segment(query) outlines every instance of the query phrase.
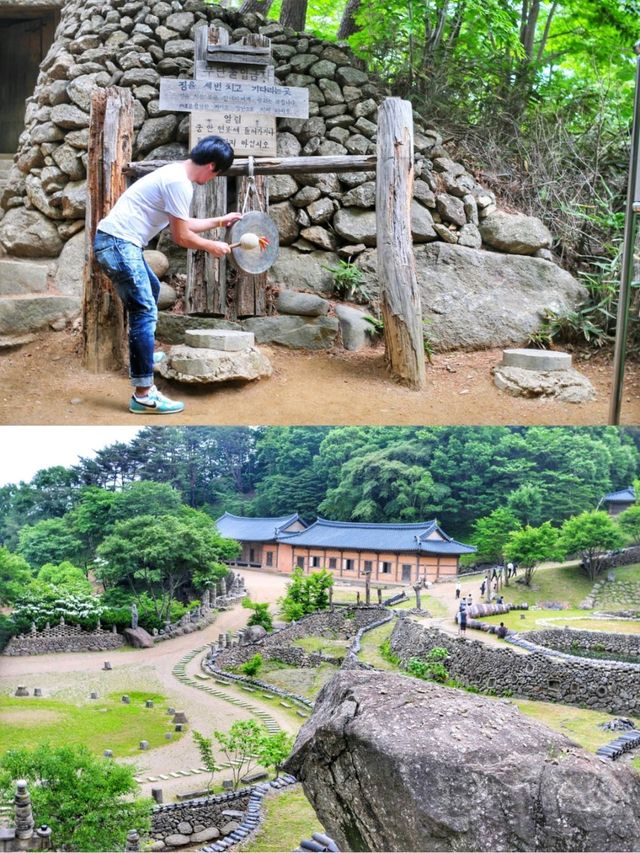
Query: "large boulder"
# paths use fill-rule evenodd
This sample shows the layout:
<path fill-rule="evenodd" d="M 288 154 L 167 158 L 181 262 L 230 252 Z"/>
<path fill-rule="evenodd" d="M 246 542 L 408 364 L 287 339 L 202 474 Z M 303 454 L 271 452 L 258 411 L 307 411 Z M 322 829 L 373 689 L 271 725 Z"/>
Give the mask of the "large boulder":
<path fill-rule="evenodd" d="M 530 334 L 539 329 L 547 310 L 559 313 L 575 310 L 587 296 L 586 289 L 568 273 L 550 262 L 535 258 L 494 253 L 440 242 L 415 247 L 416 273 L 428 335 L 438 350 L 502 347 L 526 342 Z M 377 266 L 376 253 L 369 251 L 360 256 L 357 263 L 366 275 L 368 291 L 376 291 Z"/>
<path fill-rule="evenodd" d="M 123 634 L 127 642 L 135 648 L 152 648 L 154 645 L 154 638 L 143 628 L 139 626 L 136 628 L 125 628 Z"/>
<path fill-rule="evenodd" d="M 398 851 L 496 851 L 519 850 L 558 851 L 637 851 L 640 834 L 640 775 L 629 767 L 606 763 L 536 721 L 522 715 L 514 705 L 394 674 L 350 670 L 337 673 L 319 694 L 313 714 L 300 731 L 286 769 L 298 777 L 328 834 L 334 838 L 341 850 Z"/>
<path fill-rule="evenodd" d="M 58 259 L 54 280 L 54 286 L 63 295 L 74 297 L 81 301 L 83 293 L 83 282 L 86 246 L 85 233 L 84 229 L 67 240 Z"/>
<path fill-rule="evenodd" d="M 334 279 L 329 268 L 338 266 L 338 255 L 316 250 L 309 253 L 302 253 L 293 248 L 281 247 L 276 261 L 269 272 L 269 280 L 274 284 L 316 293 L 325 296 L 332 295 L 334 287 Z"/>

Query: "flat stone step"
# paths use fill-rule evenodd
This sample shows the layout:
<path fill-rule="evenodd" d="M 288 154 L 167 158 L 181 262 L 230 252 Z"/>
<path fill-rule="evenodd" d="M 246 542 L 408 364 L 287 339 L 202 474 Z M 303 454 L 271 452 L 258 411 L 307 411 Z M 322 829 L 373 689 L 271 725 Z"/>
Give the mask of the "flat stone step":
<path fill-rule="evenodd" d="M 502 365 L 536 371 L 549 371 L 570 369 L 572 365 L 572 356 L 566 352 L 542 350 L 525 348 L 503 349 L 503 356 Z"/>
<path fill-rule="evenodd" d="M 249 349 L 255 345 L 255 337 L 253 333 L 236 330 L 220 329 L 194 329 L 185 331 L 185 344 L 191 347 L 218 350 L 229 352 L 234 352 Z"/>
<path fill-rule="evenodd" d="M 23 296 L 0 296 L 0 338 L 27 334 L 41 330 L 58 323 L 67 322 L 77 315 L 81 309 L 81 299 L 72 297 L 44 294 L 34 294 Z"/>
<path fill-rule="evenodd" d="M 3 257 L 0 261 L 0 296 L 15 296 L 39 293 L 46 293 L 48 288 L 48 277 L 52 269 L 51 261 L 40 261 L 28 259 Z"/>

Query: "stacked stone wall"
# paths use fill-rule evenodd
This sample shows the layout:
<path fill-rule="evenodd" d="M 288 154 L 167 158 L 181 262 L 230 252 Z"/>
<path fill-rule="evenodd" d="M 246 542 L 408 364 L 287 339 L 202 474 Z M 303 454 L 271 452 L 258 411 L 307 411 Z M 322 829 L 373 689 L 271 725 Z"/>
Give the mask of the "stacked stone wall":
<path fill-rule="evenodd" d="M 238 792 L 189 800 L 183 803 L 163 805 L 155 808 L 152 815 L 151 837 L 154 841 L 153 850 L 170 849 L 190 843 L 195 844 L 209 842 L 225 837 L 230 826 L 236 827 L 241 822 L 237 817 L 224 815 L 224 811 L 246 812 L 252 789 L 243 789 Z"/>
<path fill-rule="evenodd" d="M 28 100 L 18 151 L 0 202 L 0 243 L 9 256 L 59 259 L 52 281 L 54 290 L 81 304 L 88 133 L 91 92 L 97 87 L 117 86 L 130 89 L 134 98 L 134 159 L 181 159 L 188 155 L 188 115 L 159 110 L 159 86 L 161 77 L 192 78 L 195 28 L 212 23 L 229 30 L 231 43 L 254 31 L 271 38 L 277 83 L 309 89 L 309 119 L 278 119 L 278 152 L 279 156 L 369 154 L 376 152 L 377 108 L 388 92 L 366 72 L 348 48 L 266 22 L 258 15 L 240 13 L 194 0 L 66 0 L 54 43 L 42 64 L 33 97 Z M 415 177 L 411 210 L 411 228 L 422 307 L 433 345 L 440 349 L 479 348 L 523 341 L 538 328 L 546 306 L 558 313 L 575 309 L 587 292 L 567 273 L 550 263 L 552 235 L 538 218 L 499 211 L 494 194 L 482 186 L 445 145 L 439 132 L 415 115 Z M 256 334 L 256 341 L 310 349 L 331 347 L 340 340 L 350 350 L 372 343 L 371 326 L 362 315 L 378 312 L 379 294 L 376 259 L 375 173 L 284 175 L 269 177 L 270 214 L 279 229 L 281 249 L 269 278 L 280 293 L 274 304 L 277 315 L 245 319 L 241 327 Z M 349 297 L 370 305 L 363 313 L 350 305 L 339 305 L 334 317 L 326 300 L 317 299 L 312 306 L 289 292 L 300 290 L 322 297 L 336 296 L 333 272 L 340 258 L 354 259 L 363 274 L 364 290 Z M 182 343 L 189 318 L 173 313 L 161 314 L 158 335 L 168 343 Z M 169 256 L 169 273 L 185 272 L 185 252 L 174 245 L 165 230 L 156 246 Z M 193 318 L 202 326 L 229 322 L 219 318 Z"/>
<path fill-rule="evenodd" d="M 11 638 L 4 649 L 3 654 L 9 656 L 19 656 L 58 653 L 113 650 L 124 645 L 124 638 L 119 634 L 103 630 L 99 628 L 93 631 L 85 631 L 80 626 L 61 625 L 47 627 L 42 631 L 36 631 Z"/>
<path fill-rule="evenodd" d="M 623 655 L 637 658 L 640 664 L 640 635 L 632 634 L 621 634 L 596 631 L 586 631 L 567 628 L 524 632 L 519 637 L 541 646 L 562 651 L 574 648 L 598 652 L 609 652 L 615 655 Z"/>
<path fill-rule="evenodd" d="M 391 637 L 391 649 L 405 664 L 410 658 L 424 656 L 434 647 L 447 648 L 448 656 L 445 664 L 451 676 L 466 685 L 474 687 L 484 692 L 513 695 L 524 698 L 581 706 L 632 715 L 640 713 L 640 665 L 544 655 L 543 651 L 520 655 L 507 647 L 497 648 L 478 641 L 454 637 L 434 628 L 425 628 L 405 618 L 398 620 Z"/>

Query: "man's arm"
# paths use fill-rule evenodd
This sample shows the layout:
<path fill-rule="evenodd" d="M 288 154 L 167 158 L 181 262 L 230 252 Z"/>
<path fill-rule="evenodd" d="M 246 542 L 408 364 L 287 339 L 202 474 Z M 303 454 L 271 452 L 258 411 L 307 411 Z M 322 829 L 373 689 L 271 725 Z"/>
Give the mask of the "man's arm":
<path fill-rule="evenodd" d="M 201 237 L 195 229 L 190 227 L 190 223 L 208 223 L 218 221 L 214 219 L 204 220 L 192 219 L 186 220 L 171 216 L 169 216 L 170 222 L 170 226 L 172 238 L 176 244 L 184 248 L 200 250 L 206 251 L 217 257 L 224 256 L 230 252 L 229 246 L 226 242 L 212 240 Z M 209 225 L 200 229 L 202 231 L 215 226 Z"/>
<path fill-rule="evenodd" d="M 236 212 L 232 212 L 220 217 L 200 219 L 193 218 L 185 220 L 190 230 L 196 233 L 200 233 L 215 228 L 228 227 L 242 218 L 243 214 Z"/>

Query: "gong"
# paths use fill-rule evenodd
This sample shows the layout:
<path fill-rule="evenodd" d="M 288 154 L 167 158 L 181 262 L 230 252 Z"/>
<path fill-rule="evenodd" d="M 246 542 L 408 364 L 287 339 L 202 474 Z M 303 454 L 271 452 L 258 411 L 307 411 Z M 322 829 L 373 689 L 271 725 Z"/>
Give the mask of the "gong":
<path fill-rule="evenodd" d="M 263 250 L 258 249 L 246 250 L 239 246 L 231 249 L 231 256 L 235 266 L 243 272 L 255 275 L 267 271 L 273 264 L 277 258 L 279 249 L 279 237 L 278 230 L 273 220 L 266 214 L 260 211 L 250 211 L 245 213 L 242 219 L 234 223 L 229 230 L 228 242 L 231 244 L 239 241 L 244 233 L 253 233 L 260 237 L 265 236 L 270 244 Z"/>

